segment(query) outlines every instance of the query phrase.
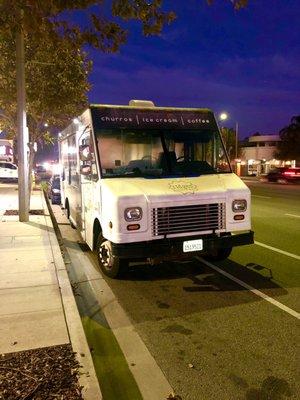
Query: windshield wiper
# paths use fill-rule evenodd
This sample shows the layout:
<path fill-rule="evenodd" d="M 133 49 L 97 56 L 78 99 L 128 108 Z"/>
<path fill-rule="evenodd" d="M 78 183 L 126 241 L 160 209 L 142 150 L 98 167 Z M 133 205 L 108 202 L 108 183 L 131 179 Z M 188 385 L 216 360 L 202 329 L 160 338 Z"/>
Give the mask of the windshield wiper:
<path fill-rule="evenodd" d="M 139 176 L 137 175 L 133 172 L 126 172 L 128 173 L 112 174 L 108 174 L 104 175 L 104 178 L 116 178 L 125 177 L 123 178 L 131 177 L 135 177 Z"/>

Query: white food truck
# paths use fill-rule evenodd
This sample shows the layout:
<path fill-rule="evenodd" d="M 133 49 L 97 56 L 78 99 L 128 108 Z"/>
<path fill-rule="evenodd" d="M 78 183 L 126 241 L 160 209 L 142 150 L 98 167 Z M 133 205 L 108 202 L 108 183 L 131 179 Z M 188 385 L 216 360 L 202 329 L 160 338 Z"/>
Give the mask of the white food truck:
<path fill-rule="evenodd" d="M 208 109 L 157 107 L 150 101 L 131 100 L 128 106 L 102 105 L 92 105 L 60 134 L 59 147 L 62 168 L 61 187 L 62 203 L 72 224 L 79 230 L 84 241 L 96 252 L 102 272 L 111 277 L 116 277 L 122 274 L 130 261 L 147 260 L 152 263 L 173 259 L 188 258 L 198 255 L 215 260 L 226 259 L 234 246 L 253 244 L 250 216 L 250 191 L 237 175 L 232 172 L 213 112 Z"/>

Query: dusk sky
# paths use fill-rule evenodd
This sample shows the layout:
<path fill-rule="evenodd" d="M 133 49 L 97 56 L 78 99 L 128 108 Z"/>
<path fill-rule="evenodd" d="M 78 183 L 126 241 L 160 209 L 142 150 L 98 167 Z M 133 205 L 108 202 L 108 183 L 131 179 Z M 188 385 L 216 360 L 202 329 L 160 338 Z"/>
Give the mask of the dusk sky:
<path fill-rule="evenodd" d="M 151 99 L 158 106 L 210 107 L 217 114 L 226 110 L 231 117 L 224 125 L 232 128 L 238 121 L 240 138 L 258 132 L 272 135 L 289 123 L 292 116 L 300 114 L 300 31 L 299 26 L 300 4 L 299 0 L 249 0 L 248 8 L 236 12 L 228 0 L 216 0 L 212 6 L 208 6 L 205 0 L 164 0 L 164 9 L 175 11 L 178 17 L 173 24 L 165 28 L 160 37 L 142 37 L 140 24 L 134 23 L 126 25 L 130 30 L 129 39 L 118 54 L 109 55 L 93 51 L 94 68 L 90 79 L 93 85 L 88 99 L 94 103 L 127 104 L 130 99 Z"/>

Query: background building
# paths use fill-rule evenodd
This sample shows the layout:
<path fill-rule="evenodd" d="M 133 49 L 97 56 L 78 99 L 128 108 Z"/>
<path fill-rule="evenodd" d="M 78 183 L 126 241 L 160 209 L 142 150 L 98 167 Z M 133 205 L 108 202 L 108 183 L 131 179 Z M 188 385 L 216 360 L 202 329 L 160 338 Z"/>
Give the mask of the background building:
<path fill-rule="evenodd" d="M 259 175 L 264 173 L 268 173 L 272 168 L 293 164 L 293 160 L 279 160 L 275 158 L 275 153 L 277 149 L 277 145 L 280 140 L 279 135 L 265 135 L 257 133 L 251 136 L 246 140 L 239 144 L 241 151 L 241 171 L 242 175 Z"/>

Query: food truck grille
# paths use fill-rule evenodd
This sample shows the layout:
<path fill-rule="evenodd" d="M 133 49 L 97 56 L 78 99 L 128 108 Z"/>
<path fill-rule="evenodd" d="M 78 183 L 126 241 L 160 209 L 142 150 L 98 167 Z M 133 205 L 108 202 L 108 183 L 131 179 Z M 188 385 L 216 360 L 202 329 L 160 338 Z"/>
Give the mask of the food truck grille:
<path fill-rule="evenodd" d="M 152 209 L 152 232 L 153 236 L 159 236 L 169 234 L 174 234 L 190 232 L 212 231 L 224 229 L 225 227 L 225 203 L 214 203 L 212 204 L 191 205 L 185 206 L 161 207 Z"/>

